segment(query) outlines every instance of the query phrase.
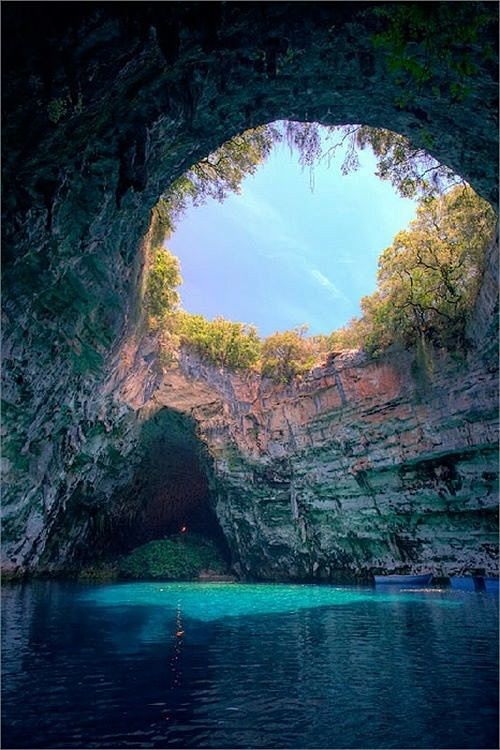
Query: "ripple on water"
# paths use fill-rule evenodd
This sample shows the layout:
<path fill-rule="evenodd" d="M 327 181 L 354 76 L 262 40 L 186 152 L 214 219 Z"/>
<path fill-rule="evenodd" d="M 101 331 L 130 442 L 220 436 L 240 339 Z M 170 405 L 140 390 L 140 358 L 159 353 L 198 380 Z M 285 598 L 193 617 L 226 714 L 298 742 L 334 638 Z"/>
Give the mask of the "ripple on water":
<path fill-rule="evenodd" d="M 487 595 L 441 589 L 384 592 L 364 587 L 213 584 L 121 584 L 94 587 L 48 583 L 11 588 L 3 603 L 3 747 L 124 747 L 387 748 L 396 747 L 493 748 L 498 732 L 497 630 L 499 598 Z"/>

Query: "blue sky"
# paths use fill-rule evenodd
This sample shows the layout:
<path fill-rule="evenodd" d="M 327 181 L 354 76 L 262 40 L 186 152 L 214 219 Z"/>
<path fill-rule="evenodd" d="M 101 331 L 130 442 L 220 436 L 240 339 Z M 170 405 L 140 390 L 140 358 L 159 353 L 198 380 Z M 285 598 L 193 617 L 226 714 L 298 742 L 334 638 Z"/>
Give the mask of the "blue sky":
<path fill-rule="evenodd" d="M 212 318 L 220 314 L 229 319 L 255 324 L 262 336 L 306 323 L 311 334 L 327 333 L 343 325 L 359 312 L 359 299 L 375 290 L 378 256 L 415 215 L 416 202 L 398 197 L 390 184 L 375 177 L 376 160 L 370 150 L 359 152 L 361 165 L 358 171 L 346 176 L 340 173 L 341 155 L 328 166 L 325 161 L 314 167 L 314 188 L 311 192 L 309 169 L 301 169 L 296 155 L 284 143 L 275 148 L 268 159 L 254 175 L 244 179 L 240 195 L 230 195 L 222 204 L 212 199 L 201 207 L 189 208 L 178 223 L 176 231 L 166 244 L 180 258 L 183 281 L 180 291 L 183 309 Z"/>

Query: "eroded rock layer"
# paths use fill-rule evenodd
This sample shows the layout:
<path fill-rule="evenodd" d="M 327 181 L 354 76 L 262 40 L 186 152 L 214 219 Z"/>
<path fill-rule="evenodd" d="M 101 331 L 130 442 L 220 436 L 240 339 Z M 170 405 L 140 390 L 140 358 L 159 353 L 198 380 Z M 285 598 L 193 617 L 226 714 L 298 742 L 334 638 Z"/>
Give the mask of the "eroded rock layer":
<path fill-rule="evenodd" d="M 198 420 L 200 437 L 207 444 L 215 462 L 215 509 L 241 573 L 269 578 L 335 577 L 341 572 L 360 574 L 375 570 L 431 569 L 443 574 L 480 567 L 492 570 L 496 568 L 498 503 L 496 374 L 468 368 L 443 356 L 425 367 L 406 352 L 372 363 L 358 353 L 340 355 L 290 387 L 275 386 L 255 376 L 239 376 L 217 371 L 185 353 L 179 366 L 189 382 L 208 383 L 219 397 L 193 406 L 192 415 Z M 169 404 L 168 375 L 154 399 Z"/>
<path fill-rule="evenodd" d="M 126 384 L 118 362 L 126 362 L 127 343 L 137 327 L 144 253 L 137 252 L 157 197 L 188 167 L 243 129 L 276 119 L 316 120 L 326 124 L 357 122 L 395 129 L 467 178 L 482 195 L 492 201 L 497 193 L 496 63 L 497 9 L 492 3 L 451 3 L 405 4 L 434 44 L 432 80 L 415 85 L 414 74 L 396 66 L 398 14 L 392 20 L 379 11 L 386 3 L 134 3 L 31 5 L 26 11 L 13 2 L 4 11 L 3 256 L 3 555 L 5 568 L 14 571 L 57 567 L 76 555 L 91 550 L 106 529 L 116 529 L 143 512 L 144 492 L 136 486 L 138 465 L 147 473 L 148 445 L 142 427 L 152 415 L 162 373 L 152 346 L 143 379 Z M 305 380 L 295 393 L 268 391 L 267 384 L 251 385 L 256 401 L 224 394 L 239 382 L 226 375 L 192 373 L 189 388 L 172 399 L 178 409 L 195 409 L 201 436 L 215 456 L 220 498 L 217 511 L 243 568 L 270 575 L 288 565 L 293 548 L 300 576 L 316 564 L 326 570 L 325 543 L 312 537 L 320 482 L 304 473 L 309 431 L 318 440 L 317 450 L 337 472 L 324 480 L 333 499 L 342 461 L 355 472 L 341 475 L 353 503 L 371 509 L 383 468 L 395 488 L 397 458 L 377 435 L 371 435 L 375 458 L 369 466 L 360 447 L 335 449 L 335 434 L 345 432 L 352 415 L 354 441 L 369 428 L 369 418 L 352 393 L 355 366 L 335 364 L 341 375 L 325 371 L 317 402 L 301 392 L 314 381 Z M 493 346 L 482 346 L 475 371 L 472 363 L 464 377 L 443 362 L 431 378 L 429 399 L 418 402 L 418 389 L 406 371 L 386 377 L 395 384 L 387 408 L 399 398 L 418 415 L 398 418 L 423 425 L 422 408 L 442 413 L 442 428 L 431 420 L 430 432 L 443 440 L 443 448 L 422 442 L 423 461 L 458 455 L 451 473 L 480 460 L 491 438 L 479 439 L 490 423 L 483 410 L 461 412 L 459 395 L 461 377 L 482 394 L 496 359 Z M 454 18 L 463 32 L 480 16 L 479 43 L 468 45 L 466 59 L 451 35 Z M 255 496 L 255 529 L 252 533 L 237 480 L 239 473 Z M 492 271 L 483 285 L 485 301 L 496 299 L 496 277 Z M 448 371 L 456 384 L 456 401 L 444 407 Z M 466 427 L 450 427 L 454 418 L 470 420 L 474 433 L 469 446 Z M 249 410 L 242 421 L 242 445 L 233 434 L 240 408 Z M 479 566 L 485 552 L 478 542 L 469 554 Z M 401 465 L 417 466 L 417 454 L 409 449 Z M 474 322 L 481 331 L 492 317 L 489 311 Z M 378 35 L 389 30 L 389 48 L 375 42 Z M 249 482 L 254 463 L 264 478 Z M 465 503 L 467 478 L 455 496 Z M 265 533 L 265 514 L 278 514 Z M 358 550 L 355 567 L 369 564 Z M 230 518 L 240 506 L 241 526 Z M 252 545 L 262 532 L 262 544 L 252 554 Z M 333 435 L 330 449 L 321 431 Z M 370 377 L 372 365 L 358 365 Z M 201 393 L 217 393 L 209 403 Z M 277 481 L 264 481 L 268 469 Z M 288 426 L 290 409 L 297 422 Z M 333 508 L 322 512 L 338 519 Z M 404 482 L 414 485 L 410 470 Z M 417 20 L 424 4 L 425 19 Z"/>
<path fill-rule="evenodd" d="M 114 388 L 120 399 L 137 412 L 167 408 L 190 415 L 197 424 L 197 434 L 210 456 L 211 501 L 230 546 L 236 570 L 244 575 L 275 579 L 296 578 L 338 579 L 339 575 L 365 575 L 376 570 L 432 570 L 443 575 L 481 568 L 495 572 L 498 552 L 498 471 L 497 448 L 498 412 L 498 373 L 489 342 L 495 318 L 496 296 L 486 290 L 480 296 L 470 324 L 476 347 L 466 356 L 430 350 L 394 351 L 375 361 L 358 352 L 339 353 L 306 376 L 283 387 L 252 373 L 239 374 L 207 364 L 192 352 L 182 350 L 177 367 L 159 368 L 154 337 L 131 342 L 116 370 Z M 495 266 L 498 246 L 493 243 L 487 261 Z"/>

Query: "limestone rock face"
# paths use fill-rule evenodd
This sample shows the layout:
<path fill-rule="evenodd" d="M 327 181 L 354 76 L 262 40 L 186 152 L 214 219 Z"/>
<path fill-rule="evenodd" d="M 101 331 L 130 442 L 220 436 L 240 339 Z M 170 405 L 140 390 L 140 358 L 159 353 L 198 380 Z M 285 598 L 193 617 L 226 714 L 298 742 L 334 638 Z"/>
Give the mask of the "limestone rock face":
<path fill-rule="evenodd" d="M 2 552 L 6 569 L 25 571 L 55 566 L 135 517 L 126 507 L 137 507 L 148 448 L 144 429 L 167 387 L 151 341 L 129 346 L 137 327 L 144 256 L 140 249 L 152 208 L 163 191 L 192 164 L 244 129 L 282 118 L 337 124 L 357 122 L 396 130 L 465 177 L 484 197 L 494 201 L 497 189 L 496 65 L 497 7 L 487 3 L 457 4 L 473 19 L 482 11 L 481 44 L 470 44 L 468 63 L 474 74 L 462 74 L 463 53 L 448 34 L 447 56 L 438 48 L 430 82 L 416 86 L 408 70 L 391 71 L 391 52 L 373 41 L 391 23 L 376 11 L 387 3 L 62 3 L 55 14 L 35 3 L 26 11 L 14 2 L 4 12 L 3 163 L 4 170 L 2 323 L 3 537 Z M 220 493 L 217 511 L 244 569 L 271 575 L 290 564 L 290 550 L 296 550 L 297 575 L 311 570 L 312 549 L 318 550 L 318 571 L 342 564 L 341 544 L 337 560 L 322 561 L 327 542 L 313 539 L 314 513 L 335 515 L 335 508 L 317 510 L 321 472 L 306 479 L 306 451 L 328 455 L 325 488 L 340 482 L 342 462 L 355 473 L 342 473 L 346 495 L 381 519 L 374 507 L 385 466 L 390 487 L 431 482 L 412 476 L 412 468 L 398 476 L 391 439 L 367 432 L 375 453 L 369 458 L 356 443 L 370 428 L 370 379 L 380 379 L 389 409 L 403 410 L 388 432 L 399 422 L 423 426 L 422 409 L 431 416 L 429 432 L 422 435 L 422 453 L 432 458 L 450 451 L 468 466 L 483 461 L 480 434 L 490 422 L 470 406 L 452 427 L 453 414 L 462 414 L 460 377 L 446 365 L 431 377 L 429 405 L 407 374 L 388 365 L 384 375 L 370 364 L 344 366 L 340 361 L 295 388 L 278 392 L 267 384 L 213 372 L 187 374 L 197 398 L 172 380 L 169 398 L 174 409 L 194 409 L 201 435 L 215 458 L 214 486 Z M 469 371 L 470 391 L 486 389 L 495 358 L 485 347 L 475 381 Z M 449 3 L 431 3 L 426 10 L 427 38 L 440 33 Z M 255 530 L 240 492 L 244 482 L 255 495 Z M 493 270 L 484 282 L 484 311 L 496 301 Z M 456 496 L 465 503 L 466 487 L 482 473 L 466 469 Z M 483 335 L 491 316 L 489 312 L 474 320 L 475 337 Z M 410 444 L 400 458 L 401 466 L 418 466 Z M 456 399 L 447 413 L 448 377 L 454 379 Z M 261 559 L 252 562 L 252 545 L 262 532 Z M 372 558 L 356 549 L 356 567 Z M 430 449 L 434 434 L 444 447 Z M 422 541 L 417 555 L 424 561 L 426 547 Z M 237 440 L 234 425 L 241 423 L 243 433 Z M 484 558 L 478 541 L 477 564 Z M 404 440 L 414 440 L 409 425 Z M 240 512 L 241 526 L 230 514 Z"/>
<path fill-rule="evenodd" d="M 328 363 L 284 388 L 254 375 L 237 375 L 209 367 L 192 354 L 183 353 L 176 374 L 166 376 L 154 399 L 170 406 L 171 378 L 176 382 L 175 393 L 184 388 L 186 396 L 195 383 L 191 413 L 198 422 L 200 438 L 206 443 L 214 461 L 215 508 L 239 571 L 248 575 L 269 578 L 332 578 L 343 572 L 360 576 L 376 569 L 421 571 L 429 568 L 444 575 L 477 567 L 495 570 L 497 547 L 498 475 L 496 444 L 497 416 L 496 405 L 497 375 L 454 361 L 444 354 L 433 359 L 426 372 L 410 353 L 397 353 L 375 362 L 354 351 L 335 356 Z M 199 383 L 213 390 L 199 402 Z"/>

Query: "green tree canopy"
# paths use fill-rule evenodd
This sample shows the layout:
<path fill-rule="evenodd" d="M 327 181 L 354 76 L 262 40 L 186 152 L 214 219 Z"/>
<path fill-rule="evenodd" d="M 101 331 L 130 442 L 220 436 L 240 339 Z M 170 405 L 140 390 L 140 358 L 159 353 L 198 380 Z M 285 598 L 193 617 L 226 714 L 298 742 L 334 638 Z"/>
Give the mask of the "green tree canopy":
<path fill-rule="evenodd" d="M 377 292 L 361 299 L 362 317 L 330 337 L 331 346 L 346 344 L 351 336 L 352 345 L 361 345 L 372 351 L 380 350 L 397 341 L 406 346 L 412 346 L 423 338 L 438 346 L 457 348 L 465 346 L 466 322 L 476 299 L 482 277 L 485 251 L 492 238 L 495 222 L 495 214 L 492 208 L 468 187 L 456 187 L 444 196 L 427 200 L 420 205 L 416 218 L 405 231 L 399 233 L 391 246 L 384 251 L 379 260 Z"/>
<path fill-rule="evenodd" d="M 212 321 L 208 320 L 203 315 L 194 315 L 184 312 L 177 314 L 177 329 L 181 343 L 191 346 L 212 363 L 232 369 L 241 369 L 250 368 L 257 363 L 260 353 L 261 343 L 255 327 L 244 323 L 228 321 L 221 316 Z"/>
<path fill-rule="evenodd" d="M 282 332 L 277 332 L 264 340 L 262 345 L 261 362 L 261 371 L 263 375 L 281 383 L 288 383 L 297 375 L 306 372 L 313 366 L 315 359 L 315 349 L 314 342 L 305 336 L 306 328 L 302 327 Z"/>
<path fill-rule="evenodd" d="M 145 300 L 147 312 L 155 319 L 161 319 L 178 305 L 180 298 L 177 288 L 182 282 L 179 259 L 166 249 L 158 248 L 154 253 L 152 263 L 148 273 Z"/>

